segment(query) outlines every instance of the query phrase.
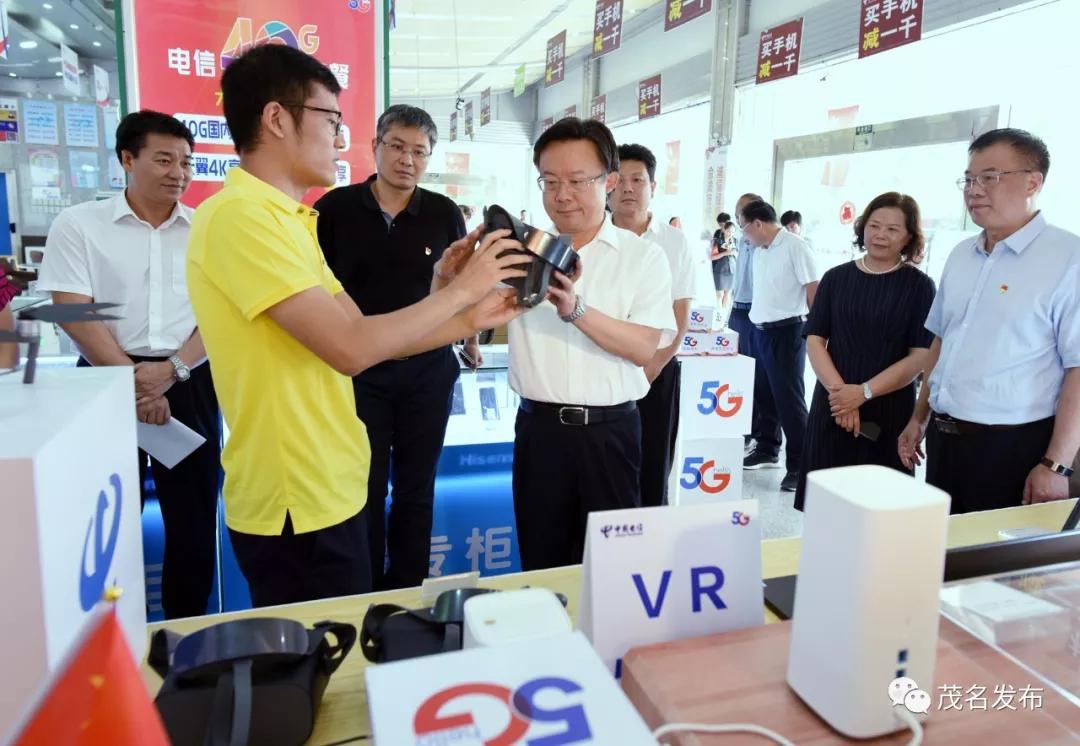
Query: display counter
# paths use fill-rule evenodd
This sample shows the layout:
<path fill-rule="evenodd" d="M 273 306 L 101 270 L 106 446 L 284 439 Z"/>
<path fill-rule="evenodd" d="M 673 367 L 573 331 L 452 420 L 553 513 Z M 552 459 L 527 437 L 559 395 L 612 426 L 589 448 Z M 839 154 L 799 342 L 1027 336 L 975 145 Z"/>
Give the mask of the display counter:
<path fill-rule="evenodd" d="M 184 634 L 222 621 L 253 616 L 279 616 L 297 620 L 310 627 L 319 621 L 328 619 L 359 625 L 367 608 L 373 603 L 391 603 L 416 608 L 421 607 L 419 587 L 397 591 L 331 599 L 271 608 L 173 621 L 150 625 L 148 635 L 163 627 Z M 357 740 L 370 733 L 363 669 L 369 664 L 360 651 L 354 649 L 331 680 L 326 692 L 310 743 L 324 744 Z M 1072 500 L 954 516 L 949 519 L 948 544 L 949 548 L 1000 541 L 999 530 L 1033 526 L 1050 531 L 1059 531 L 1077 500 Z M 581 565 L 541 571 L 509 574 L 483 579 L 482 586 L 502 589 L 513 589 L 525 586 L 544 587 L 565 594 L 569 600 L 568 608 L 572 617 L 576 617 L 581 583 Z M 797 573 L 802 540 L 796 537 L 762 541 L 763 577 L 768 578 Z M 155 694 L 162 681 L 144 664 L 143 675 L 149 691 Z M 778 621 L 776 616 L 766 609 L 766 622 Z"/>

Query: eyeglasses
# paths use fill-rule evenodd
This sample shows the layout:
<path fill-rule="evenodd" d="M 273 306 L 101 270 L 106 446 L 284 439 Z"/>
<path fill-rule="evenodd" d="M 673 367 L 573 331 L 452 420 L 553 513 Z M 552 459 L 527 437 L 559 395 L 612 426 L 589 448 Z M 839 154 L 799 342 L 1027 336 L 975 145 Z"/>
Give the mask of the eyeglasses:
<path fill-rule="evenodd" d="M 390 142 L 383 140 L 378 141 L 393 153 L 396 157 L 400 157 L 408 153 L 415 161 L 425 161 L 431 156 L 431 151 L 419 148 L 413 149 L 409 149 L 402 144 L 397 142 Z"/>
<path fill-rule="evenodd" d="M 340 136 L 343 123 L 343 115 L 341 111 L 307 105 L 300 103 L 281 102 L 283 106 L 289 106 L 306 110 L 333 115 L 329 122 L 332 127 L 334 138 Z"/>
<path fill-rule="evenodd" d="M 986 188 L 990 188 L 998 185 L 1002 176 L 1017 173 L 1032 173 L 1033 169 L 1022 169 L 1024 170 L 997 171 L 993 171 L 973 176 L 968 176 L 962 177 L 956 180 L 957 188 L 963 191 L 971 189 L 976 183 L 980 186 Z"/>
<path fill-rule="evenodd" d="M 605 178 L 608 174 L 601 174 L 590 178 L 580 179 L 573 179 L 565 181 L 547 177 L 538 177 L 537 183 L 542 192 L 556 194 L 561 184 L 565 184 L 572 193 L 578 194 L 582 193 L 593 184 L 600 179 Z"/>

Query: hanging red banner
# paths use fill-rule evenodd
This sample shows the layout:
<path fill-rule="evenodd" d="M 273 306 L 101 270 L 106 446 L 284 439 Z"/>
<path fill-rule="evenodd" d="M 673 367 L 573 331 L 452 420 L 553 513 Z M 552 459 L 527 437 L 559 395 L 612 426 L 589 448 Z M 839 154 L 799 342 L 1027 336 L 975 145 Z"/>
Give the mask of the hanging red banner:
<path fill-rule="evenodd" d="M 756 83 L 760 84 L 796 75 L 798 70 L 801 47 L 803 19 L 800 18 L 761 32 L 759 43 Z"/>
<path fill-rule="evenodd" d="M 639 81 L 638 109 L 639 119 L 646 119 L 659 115 L 661 111 L 661 74 Z"/>
<path fill-rule="evenodd" d="M 923 10 L 921 0 L 862 0 L 859 45 L 859 57 L 863 58 L 920 40 Z"/>
<path fill-rule="evenodd" d="M 602 94 L 592 99 L 590 110 L 590 118 L 598 121 L 602 123 L 606 122 L 606 94 Z"/>
<path fill-rule="evenodd" d="M 669 31 L 704 15 L 711 11 L 711 0 L 666 0 L 664 31 Z"/>
<path fill-rule="evenodd" d="M 619 49 L 621 45 L 623 16 L 623 0 L 597 0 L 595 10 L 594 36 L 593 43 L 593 58 L 599 57 L 612 51 Z"/>
<path fill-rule="evenodd" d="M 564 80 L 566 43 L 566 31 L 564 30 L 547 40 L 547 45 L 545 75 L 545 87 L 549 87 Z"/>

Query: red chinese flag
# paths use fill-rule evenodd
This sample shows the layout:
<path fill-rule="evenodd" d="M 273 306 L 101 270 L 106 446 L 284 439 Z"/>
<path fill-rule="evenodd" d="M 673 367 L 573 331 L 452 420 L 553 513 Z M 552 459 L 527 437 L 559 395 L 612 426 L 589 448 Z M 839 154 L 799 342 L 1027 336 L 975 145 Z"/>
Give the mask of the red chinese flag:
<path fill-rule="evenodd" d="M 112 746 L 116 744 L 138 744 L 142 746 L 168 746 L 169 741 L 157 711 L 149 696 L 111 604 L 95 610 L 88 618 L 83 633 L 73 646 L 66 659 L 55 671 L 25 725 L 14 742 L 18 746 L 36 746 L 42 744 L 58 744 L 86 746 Z"/>

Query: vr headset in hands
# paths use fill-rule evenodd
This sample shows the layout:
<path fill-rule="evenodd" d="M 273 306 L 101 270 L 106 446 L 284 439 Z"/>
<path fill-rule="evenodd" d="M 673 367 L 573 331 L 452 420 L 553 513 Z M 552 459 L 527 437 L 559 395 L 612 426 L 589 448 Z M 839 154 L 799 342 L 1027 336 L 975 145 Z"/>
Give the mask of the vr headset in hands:
<path fill-rule="evenodd" d="M 565 235 L 554 235 L 522 222 L 498 205 L 491 205 L 485 211 L 485 232 L 505 229 L 511 232 L 510 238 L 515 239 L 523 246 L 524 250 L 511 250 L 501 253 L 520 253 L 533 255 L 534 261 L 519 266 L 527 271 L 526 277 L 508 279 L 506 283 L 517 290 L 517 301 L 520 306 L 530 308 L 537 306 L 546 298 L 553 271 L 557 270 L 567 275 L 571 275 L 580 257 L 571 247 L 570 237 Z"/>

